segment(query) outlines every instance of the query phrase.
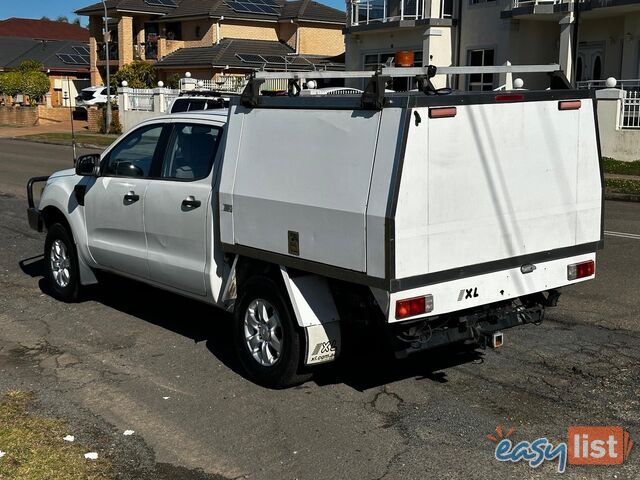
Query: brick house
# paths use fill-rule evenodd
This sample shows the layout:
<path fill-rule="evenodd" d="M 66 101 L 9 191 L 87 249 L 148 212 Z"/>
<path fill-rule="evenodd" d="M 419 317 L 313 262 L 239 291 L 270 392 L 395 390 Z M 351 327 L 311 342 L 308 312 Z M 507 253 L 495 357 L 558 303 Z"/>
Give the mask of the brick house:
<path fill-rule="evenodd" d="M 89 57 L 89 31 L 76 24 L 46 20 L 11 18 L 0 22 L 0 72 L 15 70 L 24 60 L 34 60 L 43 64 L 43 70 L 48 76 L 51 84 L 50 95 L 51 106 L 74 106 L 78 91 L 89 85 L 90 72 Z"/>
<path fill-rule="evenodd" d="M 110 46 L 111 67 L 115 70 L 136 60 L 150 62 L 157 66 L 160 78 L 164 79 L 176 73 L 183 74 L 188 70 L 200 79 L 214 79 L 218 75 L 245 72 L 250 69 L 259 68 L 278 70 L 288 68 L 295 57 L 309 57 L 308 66 L 324 63 L 334 65 L 341 60 L 334 58 L 344 53 L 344 39 L 345 13 L 312 0 L 165 0 L 106 0 L 112 42 Z M 101 2 L 75 11 L 79 15 L 89 16 L 91 63 L 92 84 L 103 84 L 106 52 L 102 40 L 104 7 Z M 285 63 L 279 64 L 265 61 L 251 62 L 261 51 L 286 58 Z M 218 55 L 225 50 L 225 64 L 214 66 L 209 60 Z M 256 52 L 246 51 L 253 47 L 257 48 Z"/>

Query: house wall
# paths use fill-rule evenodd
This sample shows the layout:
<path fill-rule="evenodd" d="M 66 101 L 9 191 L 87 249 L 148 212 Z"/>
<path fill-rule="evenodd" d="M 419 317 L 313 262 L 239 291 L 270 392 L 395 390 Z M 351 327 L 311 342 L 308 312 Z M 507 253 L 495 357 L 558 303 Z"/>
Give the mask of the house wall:
<path fill-rule="evenodd" d="M 298 34 L 300 37 L 300 54 L 336 56 L 344 53 L 345 49 L 344 35 L 342 32 L 343 27 L 339 25 L 331 26 L 326 25 L 321 27 L 311 24 L 301 24 L 298 29 Z"/>
<path fill-rule="evenodd" d="M 640 12 L 636 13 L 628 13 L 624 15 L 624 42 L 623 65 L 621 75 L 622 79 L 635 79 L 640 78 Z"/>
<path fill-rule="evenodd" d="M 226 20 L 220 24 L 220 38 L 229 38 L 250 39 L 259 40 L 278 41 L 278 26 L 276 23 L 258 22 L 252 22 L 254 23 L 227 21 Z"/>
<path fill-rule="evenodd" d="M 97 48 L 97 42 L 102 33 L 102 17 L 90 17 L 89 21 L 90 39 L 90 44 L 89 48 L 90 52 L 90 76 L 92 85 L 99 85 L 104 84 L 104 82 L 101 74 L 97 67 L 97 61 L 98 57 Z"/>
<path fill-rule="evenodd" d="M 450 27 L 433 27 L 429 29 L 422 27 L 406 28 L 376 32 L 363 32 L 347 36 L 346 62 L 346 70 L 362 70 L 364 66 L 364 55 L 378 53 L 394 53 L 401 50 L 423 51 L 424 64 L 430 64 L 442 66 L 448 66 L 453 63 L 454 47 L 454 30 Z M 437 88 L 446 86 L 447 78 L 439 76 L 432 81 Z M 363 80 L 345 82 L 350 86 L 360 88 L 364 87 Z"/>
<path fill-rule="evenodd" d="M 133 37 L 134 39 L 133 31 L 133 17 L 123 16 L 118 23 L 118 35 L 119 67 L 122 67 L 133 62 L 134 56 Z"/>
<path fill-rule="evenodd" d="M 508 61 L 515 65 L 542 65 L 554 63 L 558 63 L 559 57 L 560 28 L 558 23 L 554 21 L 546 22 L 526 20 L 515 20 L 510 23 L 508 42 L 504 51 L 504 57 L 498 60 L 499 64 L 503 64 Z M 544 89 L 549 87 L 549 77 L 545 74 L 516 74 L 513 79 L 520 77 L 525 81 L 524 88 L 533 89 Z"/>
<path fill-rule="evenodd" d="M 296 36 L 298 25 L 295 23 L 287 22 L 283 22 L 279 24 L 278 33 L 279 39 L 293 49 L 296 50 L 297 46 L 297 34 Z"/>
<path fill-rule="evenodd" d="M 184 46 L 188 48 L 195 47 L 202 47 L 211 46 L 216 43 L 216 23 L 206 19 L 200 19 L 198 20 L 186 21 L 182 22 L 182 39 L 184 42 Z M 200 37 L 196 35 L 198 27 L 200 30 Z"/>
<path fill-rule="evenodd" d="M 585 19 L 581 22 L 579 30 L 579 45 L 587 43 L 602 43 L 605 47 L 603 70 L 603 79 L 612 76 L 616 78 L 621 78 L 622 66 L 622 47 L 624 43 L 625 23 L 624 16 L 618 17 L 609 17 L 593 19 Z"/>

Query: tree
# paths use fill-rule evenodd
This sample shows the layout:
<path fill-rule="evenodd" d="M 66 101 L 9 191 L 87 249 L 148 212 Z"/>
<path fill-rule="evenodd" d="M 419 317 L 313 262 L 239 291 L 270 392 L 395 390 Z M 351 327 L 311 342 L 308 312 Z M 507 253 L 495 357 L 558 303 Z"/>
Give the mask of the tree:
<path fill-rule="evenodd" d="M 50 88 L 50 82 L 48 77 L 45 73 L 38 71 L 28 71 L 20 74 L 20 92 L 28 96 L 33 104 L 49 92 Z"/>
<path fill-rule="evenodd" d="M 9 73 L 0 74 L 0 93 L 7 96 L 14 96 L 21 93 L 21 74 L 17 72 L 7 72 Z"/>
<path fill-rule="evenodd" d="M 152 65 L 141 61 L 137 61 L 125 66 L 113 75 L 112 80 L 117 86 L 121 85 L 123 81 L 127 81 L 130 88 L 155 88 L 157 79 Z"/>
<path fill-rule="evenodd" d="M 36 71 L 34 72 L 41 72 L 45 66 L 41 62 L 34 60 L 25 60 L 17 67 L 17 71 L 24 73 Z"/>
<path fill-rule="evenodd" d="M 69 20 L 67 16 L 60 16 L 55 20 L 58 22 L 60 22 L 69 23 Z"/>

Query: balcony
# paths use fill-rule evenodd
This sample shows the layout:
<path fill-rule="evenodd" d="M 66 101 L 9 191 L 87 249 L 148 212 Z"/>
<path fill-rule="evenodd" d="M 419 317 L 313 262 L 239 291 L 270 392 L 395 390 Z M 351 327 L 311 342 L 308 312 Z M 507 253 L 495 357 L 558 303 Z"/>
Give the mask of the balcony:
<path fill-rule="evenodd" d="M 349 26 L 354 27 L 370 25 L 381 25 L 387 23 L 396 22 L 426 20 L 434 18 L 447 19 L 451 19 L 453 15 L 453 0 L 352 0 L 349 13 Z"/>

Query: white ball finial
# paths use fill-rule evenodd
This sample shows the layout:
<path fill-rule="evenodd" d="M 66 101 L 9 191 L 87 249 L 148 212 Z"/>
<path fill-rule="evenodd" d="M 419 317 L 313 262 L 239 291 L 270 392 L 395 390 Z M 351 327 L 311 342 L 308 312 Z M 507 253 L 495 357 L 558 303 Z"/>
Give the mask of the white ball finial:
<path fill-rule="evenodd" d="M 163 88 L 164 86 L 164 82 L 160 81 L 159 81 L 157 85 L 158 85 L 159 88 Z"/>
<path fill-rule="evenodd" d="M 128 86 L 128 82 L 125 80 L 121 82 L 122 87 L 126 88 Z"/>
<path fill-rule="evenodd" d="M 314 80 L 311 80 L 307 81 L 306 85 L 308 89 L 316 89 L 317 87 L 317 82 Z"/>
<path fill-rule="evenodd" d="M 513 85 L 515 89 L 522 89 L 524 85 L 524 83 L 523 79 L 519 78 L 517 78 L 513 81 Z"/>
<path fill-rule="evenodd" d="M 192 75 L 191 72 L 186 72 L 185 74 L 185 78 L 191 78 Z"/>
<path fill-rule="evenodd" d="M 617 80 L 613 77 L 609 77 L 606 81 L 606 87 L 609 88 L 615 88 L 617 84 Z"/>
<path fill-rule="evenodd" d="M 201 88 L 204 87 L 204 81 L 200 80 L 197 82 L 197 86 Z"/>

